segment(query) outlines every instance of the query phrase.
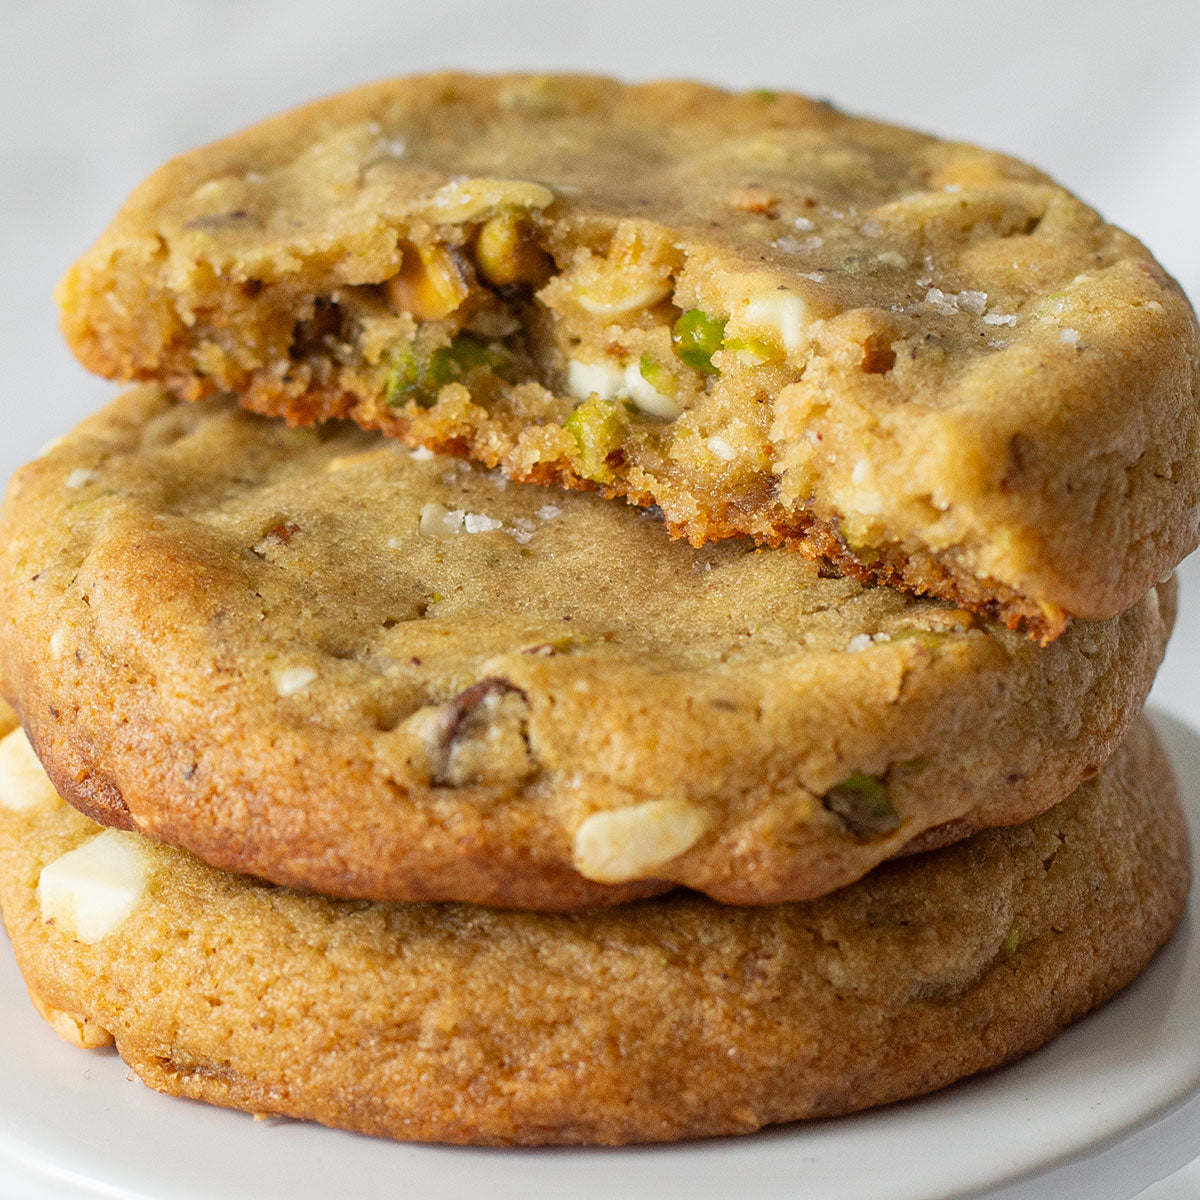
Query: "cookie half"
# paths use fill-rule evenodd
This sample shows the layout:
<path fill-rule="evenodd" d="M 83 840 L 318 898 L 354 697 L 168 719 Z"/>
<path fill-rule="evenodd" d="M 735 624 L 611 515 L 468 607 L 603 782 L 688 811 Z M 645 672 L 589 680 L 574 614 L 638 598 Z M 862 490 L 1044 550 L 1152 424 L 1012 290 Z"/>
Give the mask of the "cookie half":
<path fill-rule="evenodd" d="M 589 495 L 507 484 L 502 475 L 406 449 L 348 423 L 296 431 L 220 400 L 189 406 L 146 388 L 130 392 L 15 476 L 0 518 L 0 678 L 61 794 L 98 820 L 187 847 L 214 865 L 337 896 L 468 901 L 547 909 L 611 902 L 686 884 L 727 902 L 760 903 L 809 898 L 848 883 L 896 852 L 981 825 L 1016 823 L 1059 801 L 1102 764 L 1141 707 L 1173 621 L 1174 585 L 1161 585 L 1118 619 L 1076 624 L 1049 648 L 940 602 L 824 575 L 811 559 L 729 540 L 701 550 L 668 539 L 651 515 Z"/>
<path fill-rule="evenodd" d="M 1025 826 L 986 832 L 946 850 L 887 865 L 845 891 L 805 904 L 753 909 L 725 907 L 687 893 L 584 914 L 546 915 L 457 906 L 374 904 L 303 895 L 216 871 L 183 852 L 96 825 L 56 799 L 43 775 L 40 790 L 0 782 L 0 900 L 20 966 L 39 1011 L 71 1042 L 99 1046 L 110 1038 L 144 1082 L 162 1091 L 256 1112 L 304 1117 L 367 1133 L 414 1140 L 499 1144 L 626 1143 L 748 1132 L 770 1123 L 842 1113 L 923 1093 L 1029 1052 L 1130 981 L 1170 934 L 1186 903 L 1189 850 L 1169 766 L 1148 725 L 1141 724 L 1102 772 L 1067 801 Z M 23 736 L 16 732 L 0 744 L 0 762 Z"/>
<path fill-rule="evenodd" d="M 386 81 L 317 103 L 172 161 L 144 183 L 59 289 L 65 335 L 86 366 L 117 379 L 156 379 L 184 398 L 234 391 L 252 408 L 303 423 L 333 415 L 502 469 L 514 479 L 596 489 L 662 508 L 669 530 L 698 544 L 731 536 L 798 543 L 857 576 L 949 598 L 1050 640 L 1072 615 L 1105 619 L 1136 603 L 1200 540 L 1200 336 L 1187 299 L 1142 246 L 1032 167 L 992 152 L 853 117 L 794 94 L 733 94 L 687 82 L 629 86 L 598 78 L 445 75 Z"/>

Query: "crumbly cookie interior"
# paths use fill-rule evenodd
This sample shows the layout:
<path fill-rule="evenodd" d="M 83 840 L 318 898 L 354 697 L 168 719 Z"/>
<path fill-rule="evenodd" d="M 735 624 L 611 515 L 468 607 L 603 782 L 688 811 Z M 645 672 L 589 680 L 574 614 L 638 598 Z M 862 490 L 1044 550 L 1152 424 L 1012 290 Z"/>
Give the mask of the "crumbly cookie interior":
<path fill-rule="evenodd" d="M 766 271 L 733 273 L 702 247 L 681 245 L 664 225 L 633 218 L 580 230 L 545 213 L 555 195 L 533 183 L 485 179 L 447 185 L 437 195 L 456 222 L 397 229 L 397 271 L 376 283 L 332 285 L 305 294 L 247 279 L 231 302 L 261 309 L 250 323 L 215 306 L 212 329 L 195 329 L 194 369 L 228 387 L 240 386 L 220 331 L 232 322 L 275 334 L 277 345 L 255 348 L 256 373 L 286 363 L 279 387 L 313 389 L 347 398 L 360 423 L 402 430 L 408 441 L 482 458 L 520 478 L 594 488 L 662 508 L 669 526 L 697 543 L 747 531 L 762 544 L 778 544 L 788 532 L 800 533 L 862 578 L 922 558 L 926 575 L 947 582 L 948 563 L 924 543 L 949 503 L 889 477 L 861 454 L 824 449 L 823 405 L 816 405 L 806 437 L 779 460 L 776 397 L 802 378 L 811 353 L 810 325 L 821 320 L 832 370 L 860 376 L 887 375 L 899 360 L 944 356 L 940 337 L 903 314 L 863 307 L 830 324 L 834 312 L 816 293 L 800 294 Z M 938 292 L 941 317 L 973 322 L 996 348 L 1016 315 L 998 314 L 985 293 L 965 290 L 955 295 Z M 1001 592 L 1011 625 L 1024 620 L 1043 633 L 1060 629 L 1066 615 L 1054 605 L 1031 605 L 994 580 L 982 591 Z M 760 221 L 778 221 L 773 192 L 740 188 L 728 200 Z M 870 271 L 896 274 L 912 265 L 896 250 L 874 253 Z M 952 598 L 979 603 L 978 588 L 962 579 Z M 1015 215 L 1022 237 L 1039 223 L 1032 208 Z M 816 228 L 816 219 L 795 215 L 786 228 Z M 779 235 L 790 253 L 803 244 L 795 236 Z"/>
<path fill-rule="evenodd" d="M 120 378 L 157 380 L 189 400 L 227 390 L 255 410 L 303 424 L 341 415 L 419 445 L 500 466 L 513 479 L 592 489 L 662 509 L 669 531 L 697 543 L 747 534 L 766 546 L 792 540 L 857 577 L 941 596 L 1049 640 L 1071 615 L 1101 620 L 1135 603 L 1196 540 L 1186 494 L 1195 487 L 1197 331 L 1184 299 L 1142 246 L 1034 169 L 1002 155 L 847 116 L 800 96 L 726 93 L 692 84 L 625 85 L 586 78 L 437 76 L 379 84 L 283 117 L 170 163 L 138 190 L 105 236 L 68 276 L 59 294 L 67 336 L 88 367 Z M 1096 561 L 1095 541 L 1109 543 L 1114 564 Z"/>

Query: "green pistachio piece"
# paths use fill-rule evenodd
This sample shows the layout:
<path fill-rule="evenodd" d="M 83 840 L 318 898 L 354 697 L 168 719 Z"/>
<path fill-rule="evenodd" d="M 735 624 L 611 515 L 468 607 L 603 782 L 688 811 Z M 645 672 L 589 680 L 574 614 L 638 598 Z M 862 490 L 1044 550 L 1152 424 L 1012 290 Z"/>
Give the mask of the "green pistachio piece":
<path fill-rule="evenodd" d="M 642 377 L 650 386 L 663 395 L 670 397 L 676 395 L 678 388 L 678 381 L 668 368 L 663 364 L 647 356 L 641 356 L 639 363 L 639 371 Z"/>
<path fill-rule="evenodd" d="M 577 407 L 563 425 L 575 438 L 582 461 L 582 473 L 585 478 L 600 483 L 611 483 L 614 476 L 607 462 L 608 455 L 620 446 L 624 422 L 624 409 L 610 401 L 601 400 L 599 396 L 593 395 Z"/>
<path fill-rule="evenodd" d="M 1021 939 L 1019 929 L 1014 925 L 1009 928 L 1001 945 L 1001 952 L 1006 957 L 1012 957 L 1019 948 Z"/>
<path fill-rule="evenodd" d="M 778 99 L 778 92 L 774 90 L 765 88 L 755 88 L 749 90 L 747 95 L 755 99 L 765 103 L 772 102 Z"/>
<path fill-rule="evenodd" d="M 719 370 L 711 363 L 712 355 L 722 348 L 726 321 L 712 316 L 699 309 L 692 309 L 682 315 L 675 323 L 672 333 L 672 341 L 675 354 L 688 367 L 706 374 L 719 375 Z"/>
<path fill-rule="evenodd" d="M 751 337 L 752 338 L 728 338 L 724 343 L 725 348 L 749 354 L 763 362 L 780 359 L 780 350 L 763 339 Z"/>
<path fill-rule="evenodd" d="M 856 771 L 825 794 L 822 801 L 825 808 L 837 815 L 853 835 L 864 840 L 891 832 L 900 825 L 900 815 L 892 801 L 887 787 L 879 778 Z"/>
<path fill-rule="evenodd" d="M 423 353 L 413 345 L 408 346 L 393 368 L 385 389 L 385 401 L 390 407 L 412 402 L 427 408 L 434 403 L 441 388 L 464 377 L 472 370 L 482 369 L 501 373 L 508 362 L 508 356 L 501 350 L 486 344 L 466 333 L 458 336 L 448 345 Z"/>

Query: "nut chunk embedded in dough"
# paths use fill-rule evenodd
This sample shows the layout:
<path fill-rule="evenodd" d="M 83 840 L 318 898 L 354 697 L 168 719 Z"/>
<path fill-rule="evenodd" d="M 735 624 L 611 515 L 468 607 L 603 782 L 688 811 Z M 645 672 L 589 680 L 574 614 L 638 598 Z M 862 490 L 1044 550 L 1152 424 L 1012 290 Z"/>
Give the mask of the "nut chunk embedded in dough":
<path fill-rule="evenodd" d="M 146 182 L 60 287 L 66 337 L 87 366 L 113 378 L 158 380 L 184 399 L 230 391 L 250 408 L 301 423 L 342 415 L 410 442 L 499 465 L 511 478 L 595 489 L 661 509 L 669 530 L 696 543 L 742 535 L 831 557 L 851 575 L 943 597 L 1049 641 L 1071 617 L 1109 618 L 1136 602 L 1200 541 L 1200 336 L 1185 297 L 1144 248 L 1036 170 L 1006 156 L 853 117 L 799 96 L 759 91 L 738 95 L 686 82 L 628 86 L 600 78 L 441 75 L 385 82 L 319 102 L 172 161 Z"/>

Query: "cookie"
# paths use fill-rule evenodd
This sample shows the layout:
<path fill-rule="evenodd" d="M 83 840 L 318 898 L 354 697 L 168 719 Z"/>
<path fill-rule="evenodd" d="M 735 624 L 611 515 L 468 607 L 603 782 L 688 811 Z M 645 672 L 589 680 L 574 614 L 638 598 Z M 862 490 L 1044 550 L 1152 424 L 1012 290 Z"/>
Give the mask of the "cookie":
<path fill-rule="evenodd" d="M 1174 584 L 1161 585 L 1119 619 L 1078 623 L 1048 648 L 935 600 L 825 576 L 815 561 L 730 539 L 701 550 L 666 539 L 653 516 L 594 496 L 506 483 L 503 475 L 405 448 L 347 422 L 294 431 L 221 399 L 190 406 L 149 388 L 129 392 L 15 477 L 0 516 L 0 682 L 61 793 L 98 820 L 187 847 L 215 866 L 344 897 L 458 900 L 546 909 L 612 902 L 685 884 L 726 902 L 760 903 L 809 898 L 847 883 L 909 845 L 978 825 L 1019 822 L 1062 799 L 1105 761 L 1145 699 L 1174 617 Z"/>
<path fill-rule="evenodd" d="M 1030 1051 L 1130 981 L 1167 938 L 1183 910 L 1188 881 L 1187 842 L 1170 769 L 1148 726 L 1142 724 L 1097 778 L 1029 825 L 981 834 L 946 850 L 887 865 L 845 891 L 804 904 L 751 909 L 722 906 L 686 893 L 583 914 L 532 914 L 468 907 L 332 901 L 217 872 L 186 853 L 96 825 L 65 805 L 0 783 L 0 900 L 19 964 L 39 1010 L 70 1042 L 95 1046 L 111 1040 L 144 1082 L 162 1091 L 255 1112 L 303 1117 L 362 1132 L 411 1140 L 499 1144 L 626 1143 L 748 1132 L 770 1123 L 842 1113 L 917 1095 Z"/>
<path fill-rule="evenodd" d="M 16 715 L 7 704 L 0 700 L 0 736 L 6 734 L 10 731 L 15 728 L 18 723 Z"/>
<path fill-rule="evenodd" d="M 670 531 L 699 544 L 731 536 L 796 543 L 858 577 L 941 596 L 1051 640 L 1071 616 L 1105 619 L 1136 603 L 1200 540 L 1200 336 L 1187 299 L 1142 246 L 1032 167 L 1000 154 L 857 118 L 794 94 L 729 93 L 687 82 L 630 86 L 592 77 L 444 75 L 389 81 L 321 101 L 174 160 L 145 182 L 59 289 L 64 331 L 85 366 L 116 379 L 159 381 L 184 398 L 234 391 L 251 408 L 302 424 L 333 415 L 502 469 L 514 479 L 589 488 L 661 508 Z"/>

